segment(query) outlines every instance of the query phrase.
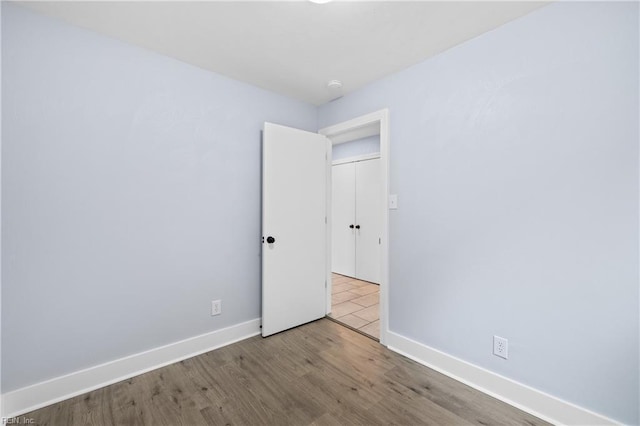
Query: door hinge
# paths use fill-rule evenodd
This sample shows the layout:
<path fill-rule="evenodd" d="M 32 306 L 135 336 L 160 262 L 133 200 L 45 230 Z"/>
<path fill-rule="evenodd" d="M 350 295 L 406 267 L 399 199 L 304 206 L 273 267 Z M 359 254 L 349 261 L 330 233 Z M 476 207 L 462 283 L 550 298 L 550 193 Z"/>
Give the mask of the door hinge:
<path fill-rule="evenodd" d="M 327 288 L 327 280 L 325 280 L 325 288 Z"/>
<path fill-rule="evenodd" d="M 327 218 L 325 215 L 325 224 L 329 223 L 327 222 Z"/>
<path fill-rule="evenodd" d="M 379 238 L 379 244 L 381 244 L 381 238 Z"/>

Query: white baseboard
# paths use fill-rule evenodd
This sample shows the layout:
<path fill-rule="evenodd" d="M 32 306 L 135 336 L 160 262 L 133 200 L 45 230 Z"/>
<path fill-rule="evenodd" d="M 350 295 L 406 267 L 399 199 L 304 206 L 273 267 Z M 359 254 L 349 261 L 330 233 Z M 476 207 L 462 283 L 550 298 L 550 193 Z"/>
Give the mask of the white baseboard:
<path fill-rule="evenodd" d="M 4 411 L 0 414 L 2 418 L 14 417 L 34 410 L 150 371 L 236 342 L 260 334 L 260 318 L 249 321 L 136 354 L 62 376 L 12 391 L 2 395 L 2 407 Z"/>
<path fill-rule="evenodd" d="M 432 348 L 396 333 L 387 332 L 387 342 L 388 348 L 480 391 L 550 423 L 558 425 L 620 425 L 618 422 L 520 383 Z"/>

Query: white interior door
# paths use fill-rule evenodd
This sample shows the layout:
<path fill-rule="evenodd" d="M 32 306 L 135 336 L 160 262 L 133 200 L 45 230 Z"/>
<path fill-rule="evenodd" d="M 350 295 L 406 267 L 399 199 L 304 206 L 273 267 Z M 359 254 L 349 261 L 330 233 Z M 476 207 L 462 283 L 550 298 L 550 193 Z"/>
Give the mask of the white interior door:
<path fill-rule="evenodd" d="M 382 230 L 382 188 L 380 164 L 379 158 L 355 163 L 356 187 L 355 193 L 356 225 L 356 251 L 356 272 L 355 276 L 359 279 L 379 284 L 381 280 L 380 252 L 381 248 L 380 241 Z"/>
<path fill-rule="evenodd" d="M 263 136 L 263 193 L 262 227 L 264 240 L 262 254 L 262 335 L 267 336 L 323 317 L 326 312 L 326 162 L 328 140 L 325 136 L 265 122 Z"/>
<path fill-rule="evenodd" d="M 355 186 L 355 170 L 354 163 L 346 163 L 332 166 L 332 265 L 332 271 L 336 273 L 352 277 L 355 277 Z"/>

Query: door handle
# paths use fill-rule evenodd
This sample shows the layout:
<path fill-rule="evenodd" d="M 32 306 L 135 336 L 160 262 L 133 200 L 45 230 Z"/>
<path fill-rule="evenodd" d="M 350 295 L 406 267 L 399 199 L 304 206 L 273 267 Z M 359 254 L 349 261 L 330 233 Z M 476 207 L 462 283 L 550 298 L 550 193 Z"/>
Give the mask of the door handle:
<path fill-rule="evenodd" d="M 348 228 L 353 229 L 354 227 L 354 225 L 352 224 L 348 226 L 350 227 Z"/>
<path fill-rule="evenodd" d="M 355 227 L 356 229 L 360 229 L 360 225 L 356 225 Z"/>
<path fill-rule="evenodd" d="M 266 240 L 268 244 L 273 244 L 275 242 L 275 238 L 271 236 L 268 236 Z"/>

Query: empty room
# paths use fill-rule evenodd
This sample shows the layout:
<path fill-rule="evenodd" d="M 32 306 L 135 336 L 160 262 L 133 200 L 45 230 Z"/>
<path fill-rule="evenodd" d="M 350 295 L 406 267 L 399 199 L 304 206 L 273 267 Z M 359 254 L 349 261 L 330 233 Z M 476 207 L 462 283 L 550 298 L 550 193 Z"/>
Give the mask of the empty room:
<path fill-rule="evenodd" d="M 1 75 L 0 417 L 3 424 L 60 425 L 548 425 L 640 425 L 640 4 L 636 1 L 184 1 L 0 1 Z"/>

